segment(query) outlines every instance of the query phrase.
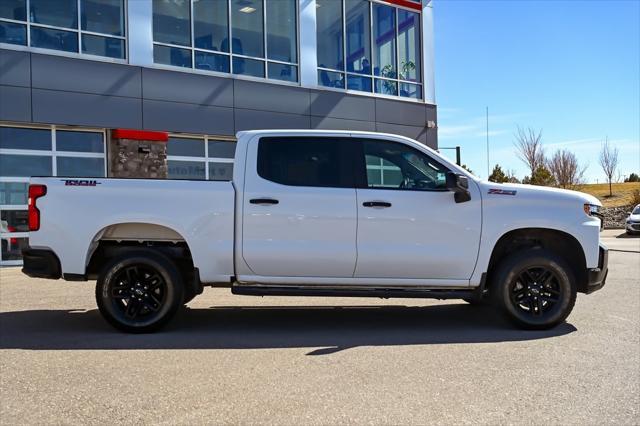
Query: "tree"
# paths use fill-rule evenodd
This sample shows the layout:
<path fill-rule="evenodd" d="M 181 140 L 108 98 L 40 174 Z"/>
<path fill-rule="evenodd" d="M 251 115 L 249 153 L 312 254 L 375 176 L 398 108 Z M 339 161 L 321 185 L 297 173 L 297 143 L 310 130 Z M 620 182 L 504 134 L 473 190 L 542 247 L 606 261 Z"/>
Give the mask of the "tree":
<path fill-rule="evenodd" d="M 515 136 L 515 140 L 514 144 L 517 150 L 516 155 L 529 167 L 530 176 L 533 176 L 540 166 L 544 166 L 545 160 L 544 149 L 543 149 L 541 140 L 542 136 L 541 130 L 537 132 L 534 129 L 530 128 L 525 129 L 518 126 Z"/>
<path fill-rule="evenodd" d="M 461 167 L 465 170 L 472 174 L 474 174 L 472 170 L 465 164 L 464 163 Z"/>
<path fill-rule="evenodd" d="M 554 179 L 557 185 L 563 188 L 573 188 L 582 183 L 586 167 L 580 167 L 576 155 L 568 150 L 557 150 L 554 154 L 547 162 L 547 167 Z"/>
<path fill-rule="evenodd" d="M 543 165 L 540 165 L 534 172 L 531 176 L 526 176 L 521 183 L 542 186 L 555 186 L 556 183 L 554 178 L 550 171 Z"/>
<path fill-rule="evenodd" d="M 502 183 L 509 182 L 508 177 L 503 171 L 501 167 L 497 164 L 496 164 L 491 174 L 488 179 L 489 181 L 498 183 Z"/>
<path fill-rule="evenodd" d="M 608 138 L 606 138 L 602 145 L 599 157 L 599 161 L 602 168 L 609 184 L 609 196 L 612 196 L 612 182 L 617 170 L 618 164 L 618 148 L 610 146 Z"/>
<path fill-rule="evenodd" d="M 507 172 L 507 182 L 512 183 L 520 183 L 520 181 L 516 176 L 514 171 L 512 170 L 511 170 Z"/>
<path fill-rule="evenodd" d="M 637 176 L 639 175 L 635 173 L 631 173 L 628 178 L 625 179 L 625 182 L 640 182 L 640 176 Z"/>

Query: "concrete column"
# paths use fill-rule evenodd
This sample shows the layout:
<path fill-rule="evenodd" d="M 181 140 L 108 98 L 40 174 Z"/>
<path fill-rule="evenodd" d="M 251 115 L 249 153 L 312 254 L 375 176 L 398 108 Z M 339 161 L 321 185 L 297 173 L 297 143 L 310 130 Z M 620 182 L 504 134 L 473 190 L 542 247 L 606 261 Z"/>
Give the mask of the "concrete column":
<path fill-rule="evenodd" d="M 301 86 L 313 88 L 317 86 L 317 53 L 316 30 L 316 0 L 299 0 L 299 31 L 300 59 L 299 57 Z"/>

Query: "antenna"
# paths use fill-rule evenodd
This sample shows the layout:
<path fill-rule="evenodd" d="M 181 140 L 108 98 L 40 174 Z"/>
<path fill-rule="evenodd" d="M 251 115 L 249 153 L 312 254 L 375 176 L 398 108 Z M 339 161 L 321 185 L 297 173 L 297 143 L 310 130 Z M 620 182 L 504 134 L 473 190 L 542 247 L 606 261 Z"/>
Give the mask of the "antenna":
<path fill-rule="evenodd" d="M 487 160 L 487 179 L 489 178 L 490 174 L 490 168 L 489 147 L 489 109 L 487 105 L 486 110 L 486 140 Z"/>

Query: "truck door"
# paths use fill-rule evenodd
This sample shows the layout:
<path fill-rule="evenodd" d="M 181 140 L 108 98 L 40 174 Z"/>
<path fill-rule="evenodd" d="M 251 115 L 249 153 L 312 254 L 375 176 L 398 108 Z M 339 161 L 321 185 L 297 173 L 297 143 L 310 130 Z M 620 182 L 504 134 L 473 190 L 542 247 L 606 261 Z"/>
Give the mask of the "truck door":
<path fill-rule="evenodd" d="M 406 144 L 371 138 L 359 140 L 361 145 L 357 194 L 359 220 L 357 241 L 358 257 L 355 278 L 391 278 L 457 280 L 463 285 L 472 276 L 478 253 L 481 228 L 481 203 L 479 191 L 474 183 L 470 180 L 471 201 L 456 204 L 453 193 L 445 189 L 445 173 L 449 170 L 428 154 Z"/>
<path fill-rule="evenodd" d="M 355 157 L 352 140 L 348 137 L 271 136 L 250 142 L 247 154 L 243 201 L 242 256 L 248 267 L 258 276 L 285 277 L 352 277 L 355 269 L 357 215 L 356 196 L 353 172 Z"/>

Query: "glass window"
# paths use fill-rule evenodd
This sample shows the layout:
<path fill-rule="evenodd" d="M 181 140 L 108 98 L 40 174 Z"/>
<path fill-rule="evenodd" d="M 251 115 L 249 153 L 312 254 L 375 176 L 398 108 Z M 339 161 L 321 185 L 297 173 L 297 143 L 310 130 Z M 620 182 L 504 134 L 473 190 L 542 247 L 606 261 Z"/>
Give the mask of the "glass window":
<path fill-rule="evenodd" d="M 345 87 L 344 74 L 340 73 L 323 70 L 318 70 L 318 84 L 326 87 L 343 88 Z"/>
<path fill-rule="evenodd" d="M 52 150 L 51 133 L 50 129 L 36 129 L 28 128 L 6 127 L 0 127 L 0 148 L 9 149 L 21 149 L 44 150 Z"/>
<path fill-rule="evenodd" d="M 74 177 L 105 177 L 105 171 L 104 167 L 105 163 L 103 158 L 64 157 L 60 156 L 56 157 L 57 169 L 57 176 Z"/>
<path fill-rule="evenodd" d="M 1 260 L 5 261 L 10 260 L 21 260 L 22 256 L 21 251 L 28 246 L 28 238 L 1 238 Z"/>
<path fill-rule="evenodd" d="M 120 59 L 125 59 L 125 54 L 124 39 L 105 37 L 83 34 L 82 39 L 82 53 Z"/>
<path fill-rule="evenodd" d="M 209 174 L 209 180 L 228 181 L 232 179 L 233 173 L 233 163 L 224 163 L 208 162 Z"/>
<path fill-rule="evenodd" d="M 154 62 L 156 63 L 184 67 L 191 67 L 191 50 L 160 45 L 154 45 Z"/>
<path fill-rule="evenodd" d="M 396 69 L 396 42 L 395 19 L 395 8 L 378 4 L 373 4 L 373 34 L 374 46 L 373 50 L 374 66 L 374 75 L 379 76 L 393 78 L 397 78 Z"/>
<path fill-rule="evenodd" d="M 296 186 L 331 187 L 353 187 L 352 166 L 351 156 L 347 153 L 349 143 L 342 139 L 336 139 L 305 137 L 292 137 L 286 138 L 268 137 L 260 139 L 258 151 L 258 174 L 263 178 L 280 184 Z"/>
<path fill-rule="evenodd" d="M 362 140 L 363 148 L 367 173 L 367 187 L 372 188 L 380 188 L 406 190 L 446 190 L 446 182 L 445 177 L 448 169 L 426 154 L 404 144 L 380 140 Z"/>
<path fill-rule="evenodd" d="M 104 139 L 102 133 L 94 132 L 83 132 L 56 130 L 56 147 L 57 151 L 92 152 L 95 153 L 100 153 L 104 152 Z"/>
<path fill-rule="evenodd" d="M 82 30 L 117 36 L 124 36 L 124 6 L 122 0 L 81 0 L 82 25 L 81 26 Z"/>
<path fill-rule="evenodd" d="M 370 39 L 369 2 L 360 0 L 345 0 L 346 24 L 346 71 L 351 72 L 370 75 L 371 71 L 370 48 Z M 369 83 L 369 92 L 371 86 Z"/>
<path fill-rule="evenodd" d="M 278 63 L 271 63 L 271 61 L 268 65 L 268 76 L 270 79 L 274 79 L 293 82 L 297 81 L 297 67 Z"/>
<path fill-rule="evenodd" d="M 3 225 L 7 230 L 3 229 L 2 232 L 29 232 L 28 219 L 28 210 L 3 210 L 0 214 L 0 220 L 4 221 Z"/>
<path fill-rule="evenodd" d="M 27 29 L 26 25 L 17 24 L 13 23 L 0 21 L 0 43 L 4 43 L 20 45 L 27 45 Z"/>
<path fill-rule="evenodd" d="M 420 85 L 405 83 L 400 83 L 400 96 L 409 98 L 420 99 L 422 98 L 421 87 Z"/>
<path fill-rule="evenodd" d="M 229 52 L 228 39 L 228 4 L 226 0 L 209 0 L 205 1 L 196 1 L 193 3 L 194 19 L 194 46 L 198 48 L 216 51 L 220 51 Z"/>
<path fill-rule="evenodd" d="M 167 155 L 178 156 L 186 156 L 205 157 L 205 145 L 202 139 L 181 138 L 171 137 L 168 142 L 167 151 Z"/>
<path fill-rule="evenodd" d="M 229 158 L 233 159 L 235 155 L 236 144 L 235 142 L 219 141 L 209 140 L 208 145 L 208 158 Z"/>
<path fill-rule="evenodd" d="M 24 182 L 0 182 L 0 205 L 26 205 L 28 201 L 28 183 Z"/>
<path fill-rule="evenodd" d="M 398 43 L 399 61 L 400 79 L 411 81 L 420 81 L 421 70 L 420 57 L 420 52 L 421 48 L 420 43 L 420 14 L 414 13 L 402 9 L 398 9 Z"/>
<path fill-rule="evenodd" d="M 376 79 L 375 82 L 375 89 L 376 93 L 388 95 L 397 95 L 397 82 L 392 80 L 388 80 Z"/>
<path fill-rule="evenodd" d="M 297 62 L 296 10 L 295 3 L 290 1 L 274 0 L 266 0 L 267 24 L 267 41 L 268 59 L 292 63 Z"/>
<path fill-rule="evenodd" d="M 204 180 L 206 179 L 205 162 L 192 161 L 188 161 L 168 160 L 168 179 Z"/>
<path fill-rule="evenodd" d="M 348 74 L 347 79 L 347 89 L 368 92 L 372 92 L 372 78 L 368 77 L 357 75 Z"/>
<path fill-rule="evenodd" d="M 232 1 L 232 31 L 233 37 L 232 52 L 236 54 L 258 57 L 264 57 L 263 6 L 262 0 L 242 0 L 242 1 Z"/>
<path fill-rule="evenodd" d="M 31 26 L 31 46 L 36 47 L 69 52 L 78 52 L 78 34 L 75 32 L 46 28 L 37 27 Z"/>
<path fill-rule="evenodd" d="M 318 67 L 344 71 L 343 50 L 342 2 L 334 0 L 316 0 L 317 49 L 317 59 Z M 326 86 L 323 81 L 324 80 L 320 80 L 321 84 Z"/>
<path fill-rule="evenodd" d="M 65 28 L 77 29 L 78 25 L 77 21 L 78 17 L 77 4 L 77 0 L 30 0 L 30 22 Z"/>
<path fill-rule="evenodd" d="M 52 163 L 51 156 L 23 155 L 0 154 L 0 176 L 22 177 L 39 176 L 50 176 L 52 173 Z"/>
<path fill-rule="evenodd" d="M 233 73 L 238 74 L 247 75 L 257 77 L 264 77 L 264 62 L 262 61 L 233 56 Z"/>
<path fill-rule="evenodd" d="M 229 73 L 230 71 L 229 57 L 226 55 L 214 54 L 207 52 L 197 51 L 196 49 L 195 54 L 195 68 L 205 70 L 221 72 L 225 73 Z"/>
<path fill-rule="evenodd" d="M 3 18 L 21 21 L 26 21 L 26 0 L 2 0 L 0 3 L 0 18 Z"/>
<path fill-rule="evenodd" d="M 187 0 L 153 0 L 153 39 L 157 42 L 187 46 L 191 46 L 191 33 L 190 2 Z"/>

